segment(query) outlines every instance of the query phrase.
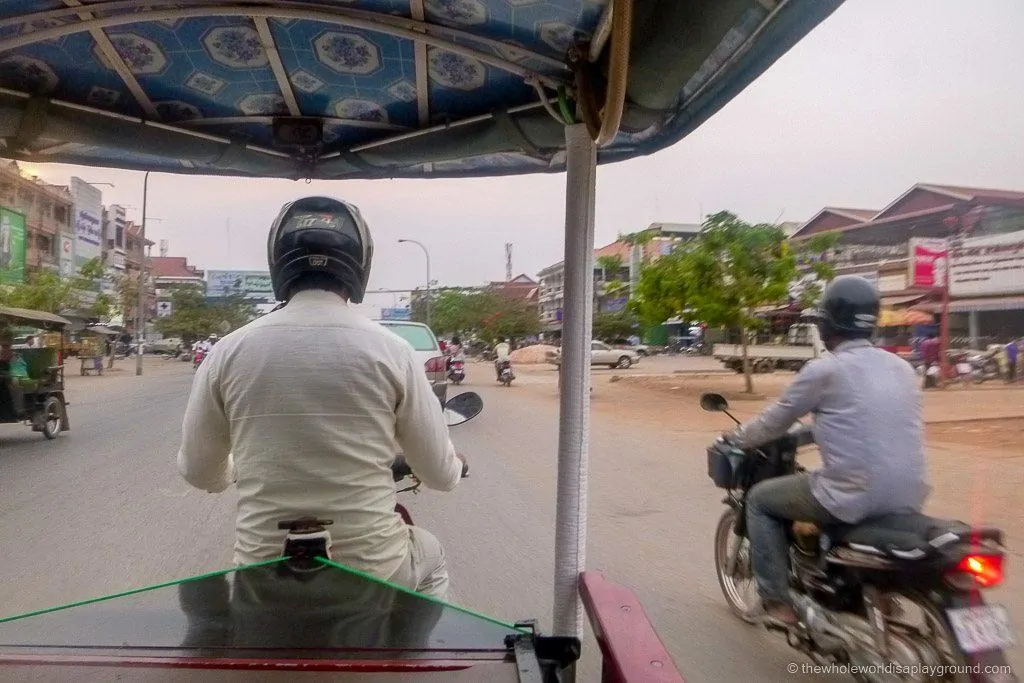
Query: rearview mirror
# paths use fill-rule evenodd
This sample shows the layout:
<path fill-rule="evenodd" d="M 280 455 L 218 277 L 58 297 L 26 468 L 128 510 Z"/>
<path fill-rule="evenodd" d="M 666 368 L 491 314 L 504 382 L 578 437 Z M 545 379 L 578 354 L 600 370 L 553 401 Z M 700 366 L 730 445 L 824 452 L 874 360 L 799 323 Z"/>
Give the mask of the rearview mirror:
<path fill-rule="evenodd" d="M 481 397 L 475 392 L 464 392 L 453 397 L 444 404 L 443 412 L 448 426 L 454 426 L 466 422 L 479 414 L 483 408 L 483 402 Z"/>
<path fill-rule="evenodd" d="M 701 396 L 700 405 L 703 410 L 710 412 L 723 412 L 728 410 L 729 406 L 728 402 L 722 394 L 712 393 L 706 393 Z"/>

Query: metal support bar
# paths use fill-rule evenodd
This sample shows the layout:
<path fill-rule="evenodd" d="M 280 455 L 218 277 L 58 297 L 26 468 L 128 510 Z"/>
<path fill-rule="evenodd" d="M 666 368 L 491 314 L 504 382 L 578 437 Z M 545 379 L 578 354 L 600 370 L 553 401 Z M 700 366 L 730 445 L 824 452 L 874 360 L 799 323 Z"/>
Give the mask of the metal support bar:
<path fill-rule="evenodd" d="M 553 633 L 562 636 L 582 637 L 583 611 L 577 588 L 579 575 L 585 566 L 587 487 L 587 460 L 590 400 L 590 351 L 592 327 L 594 222 L 596 179 L 596 147 L 585 124 L 574 124 L 565 128 L 567 157 L 564 278 L 565 306 L 562 349 L 556 520 Z"/>
<path fill-rule="evenodd" d="M 290 115 L 296 117 L 302 116 L 302 112 L 297 100 L 286 69 L 283 63 L 267 18 L 263 17 L 253 17 L 252 20 L 259 36 L 273 73 L 278 84 L 279 89 L 289 110 Z"/>

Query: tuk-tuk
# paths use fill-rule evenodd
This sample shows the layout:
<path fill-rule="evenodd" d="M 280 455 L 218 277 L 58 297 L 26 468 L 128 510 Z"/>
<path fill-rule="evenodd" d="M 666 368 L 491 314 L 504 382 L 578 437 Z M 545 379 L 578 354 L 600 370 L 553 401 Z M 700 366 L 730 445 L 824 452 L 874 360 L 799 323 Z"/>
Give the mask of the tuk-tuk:
<path fill-rule="evenodd" d="M 64 344 L 65 330 L 71 323 L 65 318 L 46 312 L 0 306 L 0 424 L 25 423 L 48 439 L 55 439 L 60 432 L 69 429 L 64 383 Z M 15 328 L 31 328 L 39 333 L 30 336 L 32 343 L 15 344 Z"/>

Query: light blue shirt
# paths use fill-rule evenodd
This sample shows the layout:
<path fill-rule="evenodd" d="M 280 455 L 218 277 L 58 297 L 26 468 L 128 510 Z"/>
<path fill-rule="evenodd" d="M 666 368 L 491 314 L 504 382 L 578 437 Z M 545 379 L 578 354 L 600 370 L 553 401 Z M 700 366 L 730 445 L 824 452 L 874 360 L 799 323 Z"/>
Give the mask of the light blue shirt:
<path fill-rule="evenodd" d="M 812 492 L 817 500 L 837 518 L 848 523 L 856 523 L 867 517 L 893 512 L 920 510 L 930 490 L 927 484 L 921 399 L 916 376 L 911 366 L 896 355 L 875 347 L 867 339 L 841 343 L 833 353 L 807 364 L 779 400 L 736 431 L 729 439 L 735 445 L 746 448 L 763 444 L 783 435 L 796 420 L 810 413 L 814 416 L 813 432 L 822 456 L 823 467 L 811 473 Z"/>

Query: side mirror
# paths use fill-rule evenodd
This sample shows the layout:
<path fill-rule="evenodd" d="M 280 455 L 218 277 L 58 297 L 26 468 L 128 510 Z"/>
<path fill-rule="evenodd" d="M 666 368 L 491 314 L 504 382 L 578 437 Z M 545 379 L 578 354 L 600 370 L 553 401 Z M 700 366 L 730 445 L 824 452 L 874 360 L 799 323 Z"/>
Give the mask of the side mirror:
<path fill-rule="evenodd" d="M 723 395 L 715 393 L 706 393 L 701 396 L 700 405 L 703 410 L 710 412 L 724 412 L 728 410 L 729 406 L 728 402 Z"/>
<path fill-rule="evenodd" d="M 454 426 L 466 422 L 475 417 L 483 410 L 483 402 L 481 397 L 475 392 L 464 392 L 453 397 L 444 404 L 443 411 L 448 426 Z"/>

